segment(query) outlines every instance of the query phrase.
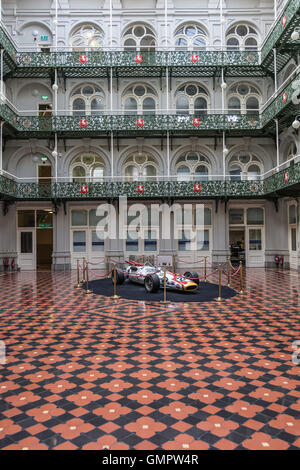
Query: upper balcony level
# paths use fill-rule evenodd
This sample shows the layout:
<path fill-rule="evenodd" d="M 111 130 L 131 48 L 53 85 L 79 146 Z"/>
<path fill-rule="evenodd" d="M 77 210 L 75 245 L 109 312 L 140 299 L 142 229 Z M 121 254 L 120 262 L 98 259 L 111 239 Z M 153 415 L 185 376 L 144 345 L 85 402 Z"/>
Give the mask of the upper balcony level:
<path fill-rule="evenodd" d="M 209 109 L 199 110 L 191 114 L 187 111 L 178 110 L 147 110 L 143 112 L 133 111 L 96 111 L 89 115 L 79 111 L 58 111 L 45 116 L 39 116 L 37 112 L 31 113 L 18 111 L 4 99 L 0 103 L 0 119 L 5 121 L 4 135 L 23 138 L 36 136 L 41 137 L 56 133 L 62 137 L 79 137 L 88 136 L 105 137 L 112 132 L 119 137 L 153 136 L 174 135 L 216 135 L 223 131 L 227 131 L 231 135 L 273 135 L 275 130 L 274 119 L 278 119 L 279 131 L 288 126 L 294 121 L 296 115 L 300 114 L 300 65 L 267 102 L 257 110 L 245 110 L 245 112 L 234 110 L 217 110 Z"/>
<path fill-rule="evenodd" d="M 0 199 L 10 202 L 18 201 L 45 200 L 56 202 L 71 200 L 89 200 L 114 199 L 125 195 L 129 199 L 217 199 L 225 201 L 229 199 L 259 199 L 263 198 L 274 199 L 281 197 L 300 197 L 300 167 L 299 156 L 292 160 L 281 165 L 282 170 L 274 169 L 264 174 L 258 179 L 253 178 L 237 181 L 234 177 L 218 175 L 204 180 L 196 177 L 185 181 L 178 181 L 177 176 L 148 178 L 133 181 L 132 178 L 122 177 L 116 177 L 96 178 L 95 181 L 85 182 L 84 177 L 81 182 L 66 178 L 53 178 L 51 182 L 39 182 L 28 181 L 24 178 L 17 178 L 3 171 L 0 177 Z"/>
<path fill-rule="evenodd" d="M 188 44 L 189 36 L 184 37 L 185 30 L 175 34 L 173 50 L 165 45 L 163 49 L 157 45 L 150 33 L 145 30 L 145 45 L 134 40 L 133 31 L 123 43 L 122 48 L 104 47 L 101 42 L 101 34 L 95 34 L 94 42 L 89 41 L 85 44 L 74 42 L 73 47 L 68 48 L 52 47 L 42 47 L 43 52 L 38 52 L 37 47 L 22 49 L 15 44 L 4 25 L 0 25 L 0 47 L 4 49 L 3 77 L 52 77 L 55 68 L 61 77 L 119 77 L 172 76 L 218 76 L 223 68 L 227 76 L 263 76 L 267 74 L 274 75 L 274 59 L 273 48 L 277 49 L 276 64 L 277 74 L 281 71 L 291 57 L 296 56 L 300 43 L 299 39 L 293 40 L 291 36 L 296 27 L 300 27 L 300 0 L 288 0 L 261 46 L 255 45 L 256 41 L 254 33 L 247 31 L 248 41 L 247 45 L 242 32 L 240 43 L 238 32 L 228 29 L 228 38 L 224 49 L 220 46 L 212 48 L 205 43 L 205 31 L 197 31 L 195 26 L 195 41 Z"/>

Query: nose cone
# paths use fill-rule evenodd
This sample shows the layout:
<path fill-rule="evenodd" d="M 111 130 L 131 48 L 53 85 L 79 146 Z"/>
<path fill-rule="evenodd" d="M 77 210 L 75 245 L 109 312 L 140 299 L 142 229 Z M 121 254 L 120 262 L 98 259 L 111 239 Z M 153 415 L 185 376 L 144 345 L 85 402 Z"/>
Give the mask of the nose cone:
<path fill-rule="evenodd" d="M 194 291 L 198 289 L 198 285 L 195 283 L 191 281 L 189 282 L 188 282 L 183 286 L 184 290 L 184 291 L 188 292 L 190 291 Z"/>

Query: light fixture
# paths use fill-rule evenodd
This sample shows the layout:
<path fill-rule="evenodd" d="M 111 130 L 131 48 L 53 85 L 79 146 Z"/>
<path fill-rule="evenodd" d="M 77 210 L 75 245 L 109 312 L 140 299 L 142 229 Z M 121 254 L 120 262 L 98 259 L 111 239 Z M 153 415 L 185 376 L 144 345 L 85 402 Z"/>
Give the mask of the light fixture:
<path fill-rule="evenodd" d="M 57 26 L 58 22 L 57 19 L 54 19 L 53 21 L 53 25 L 56 26 Z"/>
<path fill-rule="evenodd" d="M 292 32 L 291 37 L 291 38 L 293 41 L 297 41 L 299 38 L 300 34 L 298 29 L 296 29 Z"/>
<path fill-rule="evenodd" d="M 58 90 L 58 86 L 55 82 L 52 86 L 52 88 L 55 92 L 56 91 Z"/>
<path fill-rule="evenodd" d="M 227 87 L 227 83 L 226 82 L 222 82 L 221 85 L 221 87 L 224 91 Z"/>
<path fill-rule="evenodd" d="M 39 91 L 37 89 L 33 89 L 32 92 L 32 96 L 36 96 L 35 97 L 39 95 Z"/>
<path fill-rule="evenodd" d="M 223 154 L 226 156 L 228 154 L 229 150 L 225 147 L 223 149 Z"/>
<path fill-rule="evenodd" d="M 292 124 L 292 127 L 297 130 L 300 128 L 300 115 L 296 117 Z"/>
<path fill-rule="evenodd" d="M 223 26 L 226 22 L 226 20 L 223 16 L 220 21 L 220 22 Z"/>
<path fill-rule="evenodd" d="M 53 150 L 52 155 L 54 158 L 57 158 L 58 154 L 56 150 Z"/>
<path fill-rule="evenodd" d="M 38 36 L 39 32 L 37 30 L 33 30 L 32 33 L 33 36 L 36 37 Z"/>
<path fill-rule="evenodd" d="M 39 159 L 38 156 L 36 156 L 36 155 L 32 157 L 33 162 L 36 162 L 34 163 L 38 162 Z"/>

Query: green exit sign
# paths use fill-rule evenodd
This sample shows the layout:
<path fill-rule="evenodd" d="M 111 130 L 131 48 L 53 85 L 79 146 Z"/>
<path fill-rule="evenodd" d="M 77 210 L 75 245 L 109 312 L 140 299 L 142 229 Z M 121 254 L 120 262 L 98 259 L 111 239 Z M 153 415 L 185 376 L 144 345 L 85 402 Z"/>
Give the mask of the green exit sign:
<path fill-rule="evenodd" d="M 42 95 L 41 98 L 43 100 L 48 100 L 48 95 Z"/>

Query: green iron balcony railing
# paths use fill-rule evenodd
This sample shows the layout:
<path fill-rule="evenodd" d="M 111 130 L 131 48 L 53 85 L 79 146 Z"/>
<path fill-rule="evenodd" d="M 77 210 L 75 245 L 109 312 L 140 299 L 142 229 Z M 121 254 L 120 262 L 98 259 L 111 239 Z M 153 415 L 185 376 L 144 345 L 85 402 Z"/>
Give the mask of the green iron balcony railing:
<path fill-rule="evenodd" d="M 293 191 L 293 195 L 300 195 L 300 162 L 296 163 L 292 162 L 290 166 L 269 176 L 264 179 L 240 181 L 227 180 L 221 177 L 216 177 L 212 180 L 200 181 L 173 181 L 175 177 L 143 181 L 118 181 L 114 179 L 103 182 L 72 182 L 68 181 L 38 182 L 24 182 L 2 175 L 0 177 L 0 194 L 2 199 L 21 200 L 97 200 L 115 198 L 126 196 L 130 199 L 173 198 L 219 198 L 223 199 L 242 198 L 252 198 L 277 197 L 290 195 L 288 191 Z"/>
<path fill-rule="evenodd" d="M 300 25 L 300 0 L 289 0 L 266 38 L 260 50 L 246 51 L 229 51 L 213 50 L 189 51 L 179 50 L 173 51 L 161 50 L 137 52 L 133 51 L 109 50 L 94 50 L 79 52 L 51 48 L 50 52 L 24 51 L 17 47 L 4 26 L 0 24 L 0 47 L 6 51 L 5 60 L 9 62 L 9 66 L 5 67 L 4 74 L 10 74 L 10 76 L 50 76 L 55 68 L 62 71 L 65 77 L 77 77 L 108 76 L 112 68 L 114 76 L 162 76 L 165 72 L 166 67 L 170 67 L 170 73 L 174 76 L 214 76 L 218 68 L 225 67 L 227 76 L 232 75 L 236 76 L 243 75 L 250 76 L 265 75 L 266 71 L 273 71 L 273 48 L 278 47 L 277 69 L 279 72 L 291 56 L 291 47 L 299 45 L 299 41 L 290 43 L 290 36 L 294 28 Z M 289 46 L 284 51 L 285 45 Z"/>
<path fill-rule="evenodd" d="M 57 133 L 61 135 L 106 135 L 110 132 L 114 132 L 133 135 L 156 134 L 168 132 L 175 133 L 179 131 L 196 134 L 201 131 L 217 132 L 221 130 L 230 131 L 232 135 L 237 131 L 261 131 L 271 124 L 274 128 L 273 120 L 280 115 L 287 116 L 289 112 L 292 118 L 300 108 L 300 72 L 299 66 L 286 84 L 261 108 L 260 112 L 243 114 L 226 113 L 222 114 L 218 111 L 208 110 L 206 114 L 190 115 L 179 114 L 175 111 L 157 111 L 157 114 L 134 115 L 122 114 L 115 111 L 90 115 L 67 115 L 62 111 L 53 116 L 36 116 L 24 115 L 14 108 L 0 101 L 0 118 L 11 126 L 15 132 L 25 135 Z"/>

